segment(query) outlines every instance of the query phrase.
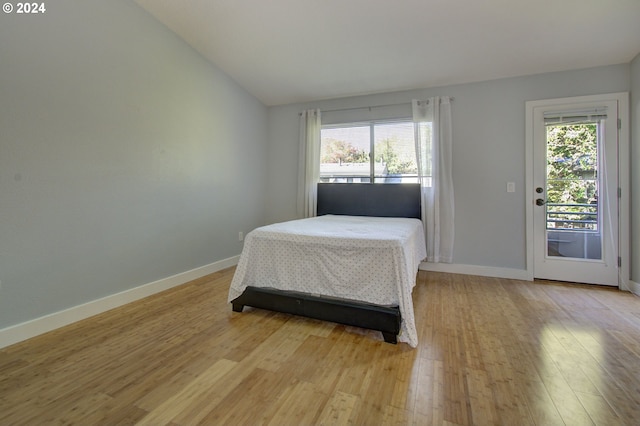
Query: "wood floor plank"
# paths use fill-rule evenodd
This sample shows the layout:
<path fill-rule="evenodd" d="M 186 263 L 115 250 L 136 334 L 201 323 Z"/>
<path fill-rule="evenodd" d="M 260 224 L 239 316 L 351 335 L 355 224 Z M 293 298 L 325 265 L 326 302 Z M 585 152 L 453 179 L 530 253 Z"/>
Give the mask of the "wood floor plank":
<path fill-rule="evenodd" d="M 281 395 L 281 390 L 294 381 L 290 375 L 286 375 L 256 368 L 241 382 L 227 394 L 225 398 L 203 418 L 202 423 L 239 425 L 250 424 L 258 424 L 267 410 L 276 402 Z M 184 417 L 183 422 L 187 424 L 193 423 L 191 419 Z"/>
<path fill-rule="evenodd" d="M 385 344 L 377 332 L 252 308 L 242 313 L 233 313 L 226 299 L 234 268 L 228 268 L 178 287 L 0 350 L 0 425 L 57 424 L 156 424 L 179 425 L 208 424 L 277 424 L 520 425 L 604 424 L 636 425 L 640 412 L 640 297 L 608 288 L 543 281 L 533 282 L 419 271 L 413 295 L 419 347 Z"/>
<path fill-rule="evenodd" d="M 491 380 L 487 372 L 482 370 L 476 370 L 468 369 L 465 374 L 466 378 L 470 409 L 471 413 L 471 424 L 476 425 L 494 425 L 499 423 L 493 398 L 493 392 L 491 384 Z"/>
<path fill-rule="evenodd" d="M 338 391 L 333 394 L 325 405 L 317 421 L 317 425 L 346 425 L 351 417 L 358 400 L 358 396 Z"/>
<path fill-rule="evenodd" d="M 273 403 L 271 407 L 265 413 L 266 424 L 271 425 L 302 425 L 315 424 L 328 400 L 328 396 L 319 391 L 315 385 L 304 381 L 290 384 L 284 391 L 279 399 Z"/>
<path fill-rule="evenodd" d="M 177 393 L 164 401 L 138 423 L 140 425 L 154 425 L 173 420 L 174 419 L 185 413 L 190 415 L 195 412 L 202 413 L 195 408 L 204 401 L 203 405 L 207 406 L 211 390 L 215 383 L 232 370 L 237 364 L 236 362 L 222 359 L 211 366 L 208 370 L 191 382 Z M 206 415 L 205 411 L 202 417 Z"/>

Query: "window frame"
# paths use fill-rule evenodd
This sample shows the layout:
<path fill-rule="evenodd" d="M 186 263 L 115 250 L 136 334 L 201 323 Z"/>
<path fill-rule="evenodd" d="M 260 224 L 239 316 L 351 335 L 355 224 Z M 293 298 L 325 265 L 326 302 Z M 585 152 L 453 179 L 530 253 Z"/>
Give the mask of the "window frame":
<path fill-rule="evenodd" d="M 368 176 L 347 176 L 346 179 L 361 178 L 368 178 L 370 184 L 403 184 L 412 183 L 414 184 L 419 182 L 419 174 L 417 169 L 414 175 L 402 175 L 399 182 L 390 182 L 384 181 L 390 177 L 382 176 L 377 176 L 375 172 L 376 156 L 375 143 L 376 145 L 376 135 L 375 128 L 380 125 L 399 124 L 408 124 L 415 130 L 415 123 L 411 117 L 401 117 L 403 118 L 383 119 L 378 119 L 340 123 L 321 125 L 321 141 L 320 146 L 322 150 L 322 132 L 326 129 L 334 129 L 358 127 L 369 127 L 369 172 Z M 335 176 L 326 176 L 322 177 L 322 172 L 319 177 L 319 182 L 323 183 L 330 182 L 329 179 L 335 179 Z M 414 153 L 417 168 L 417 154 L 415 151 L 415 139 L 414 142 Z M 347 184 L 356 182 L 336 182 L 334 183 Z M 403 181 L 408 178 L 408 181 Z M 322 163 L 320 158 L 320 165 Z"/>

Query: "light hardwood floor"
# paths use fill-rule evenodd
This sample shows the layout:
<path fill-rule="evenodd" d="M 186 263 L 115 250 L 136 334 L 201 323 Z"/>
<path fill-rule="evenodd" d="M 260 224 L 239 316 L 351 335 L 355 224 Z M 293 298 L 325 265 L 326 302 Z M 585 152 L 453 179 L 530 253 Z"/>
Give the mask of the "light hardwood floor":
<path fill-rule="evenodd" d="M 241 425 L 262 424 L 287 425 L 319 424 L 520 425 L 598 425 L 637 424 L 640 420 L 640 297 L 610 289 L 546 282 L 529 282 L 419 271 L 414 299 L 420 343 L 418 348 L 383 343 L 379 333 L 250 308 L 234 314 L 226 300 L 233 267 L 64 328 L 0 350 L 0 424 L 157 425 L 226 424 Z"/>

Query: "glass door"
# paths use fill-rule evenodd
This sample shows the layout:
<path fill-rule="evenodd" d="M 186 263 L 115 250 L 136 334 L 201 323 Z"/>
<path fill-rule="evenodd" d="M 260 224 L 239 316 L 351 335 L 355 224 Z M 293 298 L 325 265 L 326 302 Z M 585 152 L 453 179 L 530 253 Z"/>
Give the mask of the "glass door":
<path fill-rule="evenodd" d="M 546 256 L 598 260 L 602 260 L 602 227 L 600 223 L 602 218 L 601 205 L 599 201 L 599 149 L 601 138 L 600 131 L 602 127 L 599 121 L 588 121 L 584 123 L 562 124 L 551 124 L 546 126 L 546 187 L 544 204 L 546 219 Z"/>
<path fill-rule="evenodd" d="M 534 113 L 534 272 L 536 278 L 618 286 L 617 221 L 618 217 L 617 178 L 617 103 L 610 101 L 601 103 L 557 106 L 550 108 L 539 107 Z"/>

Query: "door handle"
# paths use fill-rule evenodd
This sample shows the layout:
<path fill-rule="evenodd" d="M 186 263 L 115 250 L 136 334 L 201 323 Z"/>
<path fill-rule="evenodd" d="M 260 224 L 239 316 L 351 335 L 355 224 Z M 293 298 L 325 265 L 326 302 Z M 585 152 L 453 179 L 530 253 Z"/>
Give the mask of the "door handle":
<path fill-rule="evenodd" d="M 535 200 L 537 206 L 542 206 L 546 204 L 546 201 L 540 198 L 538 198 L 537 200 L 536 198 L 536 202 Z"/>

